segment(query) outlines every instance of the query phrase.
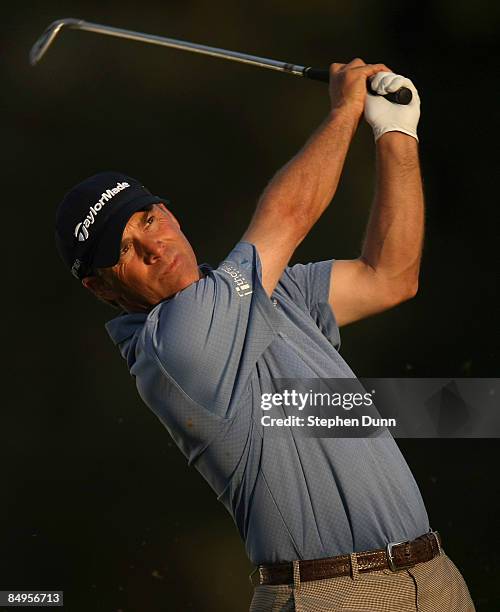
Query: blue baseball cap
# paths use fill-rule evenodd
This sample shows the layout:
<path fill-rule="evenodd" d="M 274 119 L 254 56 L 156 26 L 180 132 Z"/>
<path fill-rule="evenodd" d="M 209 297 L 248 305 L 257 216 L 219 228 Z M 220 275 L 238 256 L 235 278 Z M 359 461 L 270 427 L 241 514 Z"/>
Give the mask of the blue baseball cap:
<path fill-rule="evenodd" d="M 55 234 L 56 246 L 61 257 L 74 276 L 79 279 L 95 274 L 97 268 L 114 266 L 118 261 L 120 256 L 120 248 L 123 231 L 131 215 L 149 205 L 162 202 L 168 204 L 168 200 L 153 195 L 137 180 L 119 172 L 108 171 L 96 174 L 84 180 L 69 191 L 60 204 L 56 213 Z"/>

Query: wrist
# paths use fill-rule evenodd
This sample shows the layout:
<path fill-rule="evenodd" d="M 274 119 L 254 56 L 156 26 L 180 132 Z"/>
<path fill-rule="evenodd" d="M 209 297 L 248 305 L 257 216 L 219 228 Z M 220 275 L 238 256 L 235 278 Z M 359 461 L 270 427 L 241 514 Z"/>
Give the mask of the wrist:
<path fill-rule="evenodd" d="M 376 155 L 379 160 L 390 160 L 408 167 L 412 167 L 419 166 L 419 160 L 418 141 L 413 137 L 403 132 L 385 132 L 376 142 Z"/>
<path fill-rule="evenodd" d="M 376 143 L 377 150 L 388 150 L 396 152 L 400 151 L 405 152 L 414 151 L 418 150 L 418 139 L 415 135 L 399 131 L 387 131 L 377 138 Z"/>
<path fill-rule="evenodd" d="M 327 117 L 327 122 L 332 123 L 338 126 L 342 126 L 349 130 L 354 134 L 358 126 L 361 114 L 351 107 L 345 106 L 339 106 L 331 109 Z"/>

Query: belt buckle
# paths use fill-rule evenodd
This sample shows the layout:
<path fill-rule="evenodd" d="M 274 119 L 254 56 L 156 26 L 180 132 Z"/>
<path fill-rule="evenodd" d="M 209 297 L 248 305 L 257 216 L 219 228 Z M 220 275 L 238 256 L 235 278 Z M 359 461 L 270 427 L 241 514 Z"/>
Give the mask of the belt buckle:
<path fill-rule="evenodd" d="M 438 554 L 440 555 L 442 551 L 441 546 L 438 535 L 438 532 L 436 531 L 430 530 L 430 532 L 429 533 L 433 535 L 437 545 L 438 549 Z"/>
<path fill-rule="evenodd" d="M 392 550 L 395 546 L 409 542 L 406 539 L 405 541 L 393 542 L 389 542 L 386 546 L 386 554 L 388 562 L 389 567 L 393 573 L 406 567 L 410 567 L 413 565 L 412 563 L 396 567 L 394 563 L 394 558 L 392 554 Z"/>
<path fill-rule="evenodd" d="M 253 587 L 259 586 L 261 582 L 261 574 L 260 567 L 258 566 L 253 569 L 253 571 L 249 574 L 248 578 L 250 583 Z M 257 572 L 259 572 L 258 581 L 257 585 L 256 583 L 255 585 L 254 578 L 254 577 Z"/>

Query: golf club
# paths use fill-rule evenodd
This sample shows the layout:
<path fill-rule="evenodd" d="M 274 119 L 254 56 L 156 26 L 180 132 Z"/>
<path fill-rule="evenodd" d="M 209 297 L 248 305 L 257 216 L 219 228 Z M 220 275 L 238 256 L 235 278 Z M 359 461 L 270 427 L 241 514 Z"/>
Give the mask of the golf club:
<path fill-rule="evenodd" d="M 324 82 L 329 82 L 329 70 L 303 66 L 247 54 L 169 38 L 132 31 L 70 18 L 65 18 L 56 21 L 51 24 L 33 46 L 30 52 L 30 61 L 33 66 L 38 63 L 63 28 L 81 30 L 178 49 L 239 62 Z M 392 102 L 405 105 L 411 103 L 412 93 L 409 88 L 402 87 L 396 91 L 382 96 Z M 367 81 L 368 92 L 374 95 L 379 95 L 372 91 Z"/>

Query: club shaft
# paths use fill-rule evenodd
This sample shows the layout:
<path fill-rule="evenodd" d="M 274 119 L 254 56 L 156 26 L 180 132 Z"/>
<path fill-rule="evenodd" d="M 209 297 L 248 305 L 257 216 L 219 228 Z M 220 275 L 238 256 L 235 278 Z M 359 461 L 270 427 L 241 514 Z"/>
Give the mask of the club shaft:
<path fill-rule="evenodd" d="M 310 66 L 306 67 L 285 62 L 195 43 L 108 26 L 71 18 L 67 18 L 53 22 L 36 42 L 30 52 L 30 60 L 32 65 L 36 65 L 62 29 L 75 29 L 167 47 L 234 61 L 310 79 L 328 83 L 330 79 L 329 69 L 317 69 Z M 401 104 L 409 104 L 412 99 L 412 90 L 402 86 L 398 91 L 389 93 L 383 96 L 391 102 Z M 369 83 L 366 83 L 370 93 L 377 94 L 371 90 Z"/>
<path fill-rule="evenodd" d="M 304 76 L 305 67 L 275 60 L 209 46 L 160 36 L 147 34 L 109 26 L 79 20 L 72 24 L 68 25 L 69 28 L 78 29 L 101 34 L 178 49 L 225 59 L 269 69 L 292 74 L 296 76 Z"/>

